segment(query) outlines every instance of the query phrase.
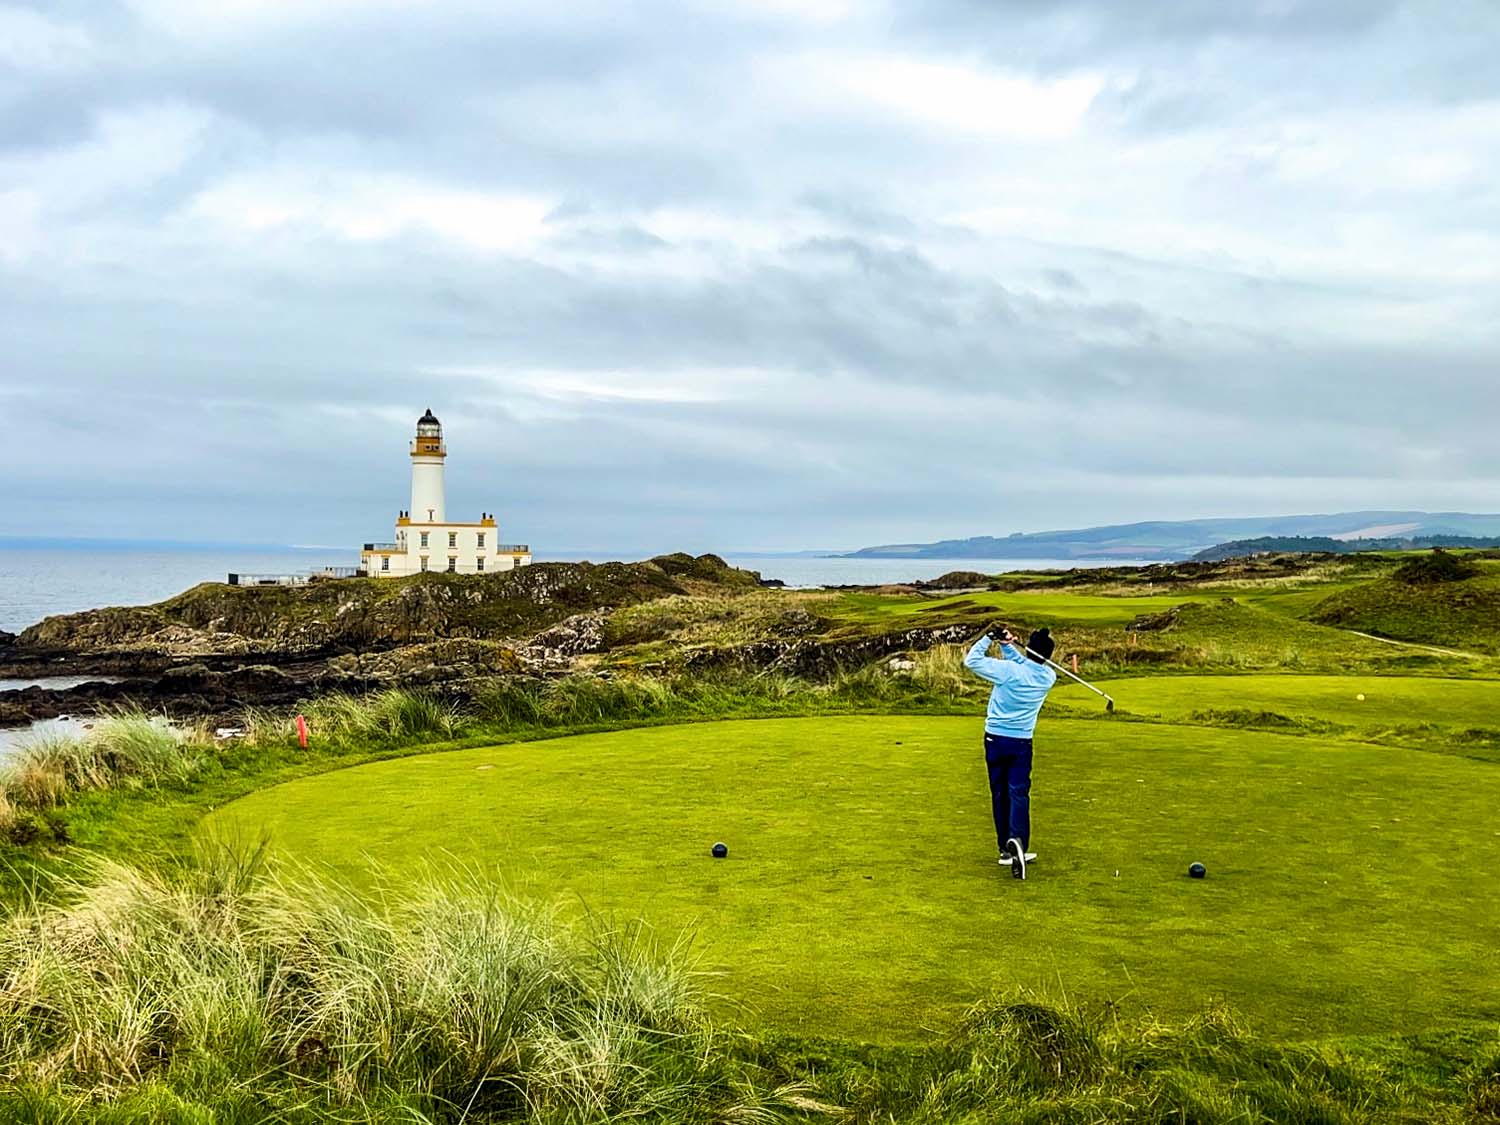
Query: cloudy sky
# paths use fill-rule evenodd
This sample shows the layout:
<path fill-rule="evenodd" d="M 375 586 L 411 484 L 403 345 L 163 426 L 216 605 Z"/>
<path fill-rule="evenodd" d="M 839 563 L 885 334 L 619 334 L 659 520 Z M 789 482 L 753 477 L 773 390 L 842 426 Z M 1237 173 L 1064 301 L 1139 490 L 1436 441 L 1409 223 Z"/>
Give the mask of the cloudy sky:
<path fill-rule="evenodd" d="M 1164 518 L 1369 508 L 1500 509 L 1500 9 L 1491 1 L 1263 0 L 1241 3 L 990 0 L 516 0 L 0 0 L 0 533 L 334 544 L 384 536 L 407 495 L 406 441 L 425 406 L 446 423 L 450 519 L 498 511 L 504 533 L 541 551 L 825 547 Z"/>

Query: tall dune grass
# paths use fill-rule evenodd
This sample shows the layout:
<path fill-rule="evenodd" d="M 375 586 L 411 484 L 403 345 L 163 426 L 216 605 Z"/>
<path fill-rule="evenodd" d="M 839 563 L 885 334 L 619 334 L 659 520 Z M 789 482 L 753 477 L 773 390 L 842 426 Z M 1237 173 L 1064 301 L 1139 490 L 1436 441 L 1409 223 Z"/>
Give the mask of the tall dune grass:
<path fill-rule="evenodd" d="M 35 808 L 49 808 L 63 803 L 70 794 L 128 784 L 157 784 L 187 780 L 196 770 L 199 754 L 191 731 L 176 730 L 159 717 L 136 711 L 120 711 L 98 719 L 91 730 L 75 733 L 50 732 L 30 737 L 0 768 L 0 783 L 11 801 Z"/>
<path fill-rule="evenodd" d="M 307 717 L 313 729 L 322 736 L 339 741 L 376 740 L 389 741 L 450 738 L 461 725 L 461 714 L 454 705 L 429 692 L 417 690 L 390 689 L 365 696 L 332 695 L 317 699 L 307 706 Z"/>
<path fill-rule="evenodd" d="M 466 1115 L 584 1123 L 684 1111 L 699 1120 L 728 1120 L 761 1112 L 776 1101 L 774 1084 L 759 1093 L 715 1045 L 697 977 L 679 945 L 665 945 L 640 925 L 580 933 L 559 924 L 552 912 L 510 901 L 474 872 L 449 872 L 421 883 L 364 892 L 310 873 L 272 874 L 253 856 L 224 851 L 205 862 L 162 875 L 96 859 L 85 864 L 53 905 L 31 905 L 0 925 L 0 1090 L 29 1089 L 55 1105 L 170 1096 L 237 1121 L 249 1093 L 271 1119 L 326 1113 L 342 1120 L 456 1120 Z"/>

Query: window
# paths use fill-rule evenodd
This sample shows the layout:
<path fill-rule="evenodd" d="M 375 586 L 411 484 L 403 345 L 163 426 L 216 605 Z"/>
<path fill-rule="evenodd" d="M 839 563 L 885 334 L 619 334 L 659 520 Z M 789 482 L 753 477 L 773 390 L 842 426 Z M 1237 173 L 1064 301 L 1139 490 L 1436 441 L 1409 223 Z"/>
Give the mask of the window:
<path fill-rule="evenodd" d="M 480 531 L 477 535 L 477 548 L 482 551 L 485 546 L 485 533 Z"/>
<path fill-rule="evenodd" d="M 457 532 L 448 532 L 448 547 L 452 549 L 457 547 Z"/>
<path fill-rule="evenodd" d="M 389 571 L 390 567 L 390 556 L 382 556 L 381 561 L 381 571 Z"/>
<path fill-rule="evenodd" d="M 478 572 L 483 572 L 485 568 L 485 560 L 483 556 L 479 556 L 476 560 L 476 568 Z"/>
<path fill-rule="evenodd" d="M 429 546 L 429 532 L 420 532 L 420 548 L 426 548 Z"/>
<path fill-rule="evenodd" d="M 420 562 L 420 567 L 421 571 L 426 572 L 429 568 L 429 561 L 427 556 L 422 556 Z"/>
<path fill-rule="evenodd" d="M 449 556 L 447 570 L 450 573 L 456 573 L 456 557 Z"/>

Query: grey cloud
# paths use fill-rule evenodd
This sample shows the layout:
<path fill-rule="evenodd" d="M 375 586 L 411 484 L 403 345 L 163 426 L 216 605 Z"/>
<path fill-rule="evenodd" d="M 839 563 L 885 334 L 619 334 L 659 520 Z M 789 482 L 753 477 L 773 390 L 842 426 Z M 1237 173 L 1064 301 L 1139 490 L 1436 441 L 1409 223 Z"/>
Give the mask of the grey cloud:
<path fill-rule="evenodd" d="M 1177 6 L 952 4 L 907 9 L 893 32 L 866 18 L 829 26 L 685 6 L 640 5 L 629 20 L 561 22 L 487 8 L 344 10 L 337 23 L 268 27 L 231 46 L 167 40 L 128 12 L 68 1 L 36 11 L 87 28 L 103 48 L 89 67 L 0 79 L 0 157 L 17 178 L 69 151 L 68 175 L 109 186 L 37 199 L 37 221 L 0 204 L 0 227 L 23 240 L 0 248 L 0 411 L 12 425 L 0 465 L 15 494 L 0 533 L 26 533 L 44 519 L 60 533 L 128 535 L 165 512 L 186 537 L 356 543 L 381 532 L 404 495 L 406 431 L 427 404 L 449 424 L 454 510 L 494 509 L 514 537 L 580 549 L 832 545 L 1143 518 L 1338 507 L 1464 507 L 1500 478 L 1489 421 L 1500 412 L 1500 344 L 1483 328 L 1500 304 L 1483 259 L 1499 209 L 1494 131 L 1434 142 L 1429 180 L 1394 185 L 1328 164 L 1316 146 L 1288 155 L 1255 129 L 1335 104 L 1344 116 L 1373 83 L 1383 87 L 1355 125 L 1379 136 L 1391 104 L 1418 116 L 1443 97 L 1474 98 L 1490 84 L 1452 26 L 1414 35 L 1412 5 Z M 1002 74 L 1112 76 L 1078 131 L 1037 138 L 942 121 L 951 104 L 905 116 L 842 91 L 823 100 L 755 86 L 756 59 L 807 50 L 980 66 L 977 50 Z M 351 234 L 310 214 L 252 230 L 193 209 L 231 176 L 268 208 L 289 169 L 339 203 L 340 193 L 394 172 L 446 190 L 535 194 L 549 209 L 535 237 L 502 249 L 418 222 L 375 235 Z M 102 115 L 153 106 L 204 112 L 212 126 L 173 161 L 130 178 L 128 151 L 88 164 Z M 1203 128 L 1255 125 L 1205 143 Z"/>
<path fill-rule="evenodd" d="M 1094 58 L 1132 47 L 1169 47 L 1222 38 L 1233 38 L 1272 43 L 1325 42 L 1365 33 L 1389 21 L 1399 10 L 1416 6 L 1399 0 L 1309 0 L 1183 5 L 1167 0 L 1137 0 L 1126 5 L 1105 0 L 1069 0 L 1044 6 L 1020 0 L 937 0 L 899 14 L 899 26 L 908 31 L 976 42 L 976 35 L 991 34 L 994 51 L 1015 49 L 1012 37 L 1017 31 L 1047 38 L 1056 57 Z"/>

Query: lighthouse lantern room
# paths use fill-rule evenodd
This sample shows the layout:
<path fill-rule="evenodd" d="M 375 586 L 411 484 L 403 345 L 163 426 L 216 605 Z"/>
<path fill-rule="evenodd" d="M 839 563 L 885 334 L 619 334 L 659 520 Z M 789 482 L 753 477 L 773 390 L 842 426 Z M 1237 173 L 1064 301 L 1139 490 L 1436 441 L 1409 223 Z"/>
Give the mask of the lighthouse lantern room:
<path fill-rule="evenodd" d="M 500 543 L 498 524 L 492 513 L 483 513 L 477 523 L 447 523 L 444 502 L 444 466 L 447 454 L 440 423 L 429 408 L 419 420 L 410 451 L 412 470 L 411 508 L 398 514 L 393 542 L 363 544 L 362 567 L 371 577 L 397 577 L 430 571 L 469 574 L 503 571 L 530 564 L 531 554 L 528 545 Z"/>

